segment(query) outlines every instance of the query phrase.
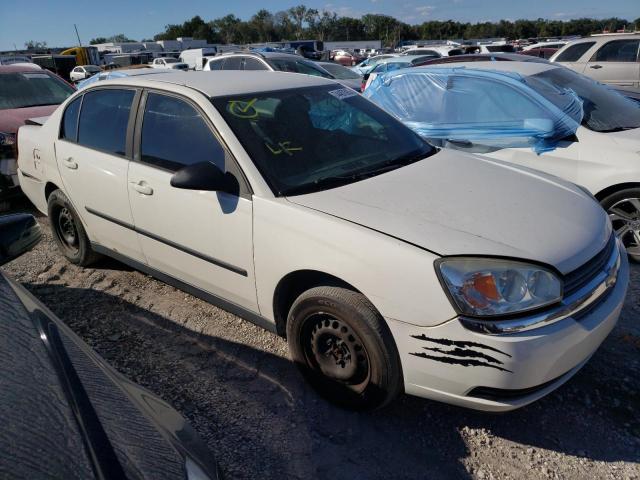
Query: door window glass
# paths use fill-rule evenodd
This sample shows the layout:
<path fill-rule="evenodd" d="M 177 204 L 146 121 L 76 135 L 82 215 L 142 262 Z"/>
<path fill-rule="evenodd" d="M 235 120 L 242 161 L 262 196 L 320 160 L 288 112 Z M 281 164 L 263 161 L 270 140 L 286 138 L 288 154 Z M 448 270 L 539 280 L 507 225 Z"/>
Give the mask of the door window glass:
<path fill-rule="evenodd" d="M 87 147 L 119 155 L 125 155 L 126 145 L 126 135 L 130 111 L 135 92 L 131 90 L 106 89 L 85 93 L 80 116 L 78 135 L 78 143 Z"/>
<path fill-rule="evenodd" d="M 224 171 L 225 167 L 224 163 L 225 153 L 223 148 L 211 131 L 198 111 L 188 103 L 178 98 L 159 94 L 150 93 L 147 98 L 142 128 L 141 147 L 141 161 L 153 165 L 172 171 L 176 171 L 186 165 L 205 162 L 212 162 Z"/>
<path fill-rule="evenodd" d="M 639 40 L 618 40 L 609 42 L 599 49 L 591 60 L 597 62 L 636 62 L 638 53 L 638 49 L 640 42 Z"/>
<path fill-rule="evenodd" d="M 78 116 L 82 97 L 80 96 L 70 103 L 66 108 L 61 125 L 60 138 L 74 142 L 76 142 L 77 138 Z"/>

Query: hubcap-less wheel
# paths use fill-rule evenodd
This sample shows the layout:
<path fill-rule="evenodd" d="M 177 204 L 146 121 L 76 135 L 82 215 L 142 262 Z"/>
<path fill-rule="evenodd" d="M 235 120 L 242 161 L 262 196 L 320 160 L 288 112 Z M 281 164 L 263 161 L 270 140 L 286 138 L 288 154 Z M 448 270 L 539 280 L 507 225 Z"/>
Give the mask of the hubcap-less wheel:
<path fill-rule="evenodd" d="M 58 215 L 57 229 L 58 236 L 65 246 L 67 248 L 74 251 L 78 251 L 78 233 L 73 216 L 72 215 L 68 208 L 64 207 L 60 211 Z"/>
<path fill-rule="evenodd" d="M 608 210 L 609 216 L 616 234 L 623 242 L 629 255 L 640 256 L 640 199 L 636 198 L 627 198 L 619 201 L 613 204 Z"/>
<path fill-rule="evenodd" d="M 369 359 L 362 342 L 355 332 L 344 322 L 328 314 L 320 313 L 311 316 L 305 320 L 304 339 L 305 352 L 310 364 L 315 370 L 320 372 L 327 377 L 350 386 L 353 390 L 358 391 L 366 387 L 370 376 Z"/>

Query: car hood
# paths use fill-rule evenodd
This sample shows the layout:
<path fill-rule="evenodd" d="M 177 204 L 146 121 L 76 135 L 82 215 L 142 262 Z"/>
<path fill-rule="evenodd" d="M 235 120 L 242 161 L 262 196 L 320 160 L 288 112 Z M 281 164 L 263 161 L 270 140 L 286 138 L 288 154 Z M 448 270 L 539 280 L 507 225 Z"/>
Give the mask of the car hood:
<path fill-rule="evenodd" d="M 633 148 L 635 152 L 640 152 L 640 128 L 634 128 L 636 129 L 625 130 L 617 132 L 610 132 L 605 134 L 607 138 L 611 139 L 619 146 L 625 148 Z"/>
<path fill-rule="evenodd" d="M 59 105 L 49 105 L 43 106 L 21 108 L 0 110 L 0 132 L 9 133 L 15 133 L 20 126 L 24 125 L 25 121 L 30 118 L 49 116 Z"/>
<path fill-rule="evenodd" d="M 289 201 L 366 227 L 397 238 L 440 255 L 483 255 L 517 257 L 551 265 L 565 274 L 582 265 L 604 247 L 611 234 L 610 222 L 598 203 L 575 186 L 558 178 L 493 160 L 443 149 L 435 155 L 409 166 L 341 187 L 310 194 L 288 197 Z"/>

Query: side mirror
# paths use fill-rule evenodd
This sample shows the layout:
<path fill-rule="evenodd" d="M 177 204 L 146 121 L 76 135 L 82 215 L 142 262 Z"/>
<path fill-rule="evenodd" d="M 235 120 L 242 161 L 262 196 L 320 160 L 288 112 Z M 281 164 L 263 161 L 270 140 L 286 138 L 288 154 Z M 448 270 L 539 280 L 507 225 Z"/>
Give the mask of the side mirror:
<path fill-rule="evenodd" d="M 7 263 L 25 253 L 35 246 L 42 238 L 42 233 L 39 225 L 33 215 L 27 214 L 13 214 L 0 217 L 0 265 Z"/>
<path fill-rule="evenodd" d="M 221 169 L 211 162 L 202 162 L 186 166 L 176 172 L 172 177 L 170 183 L 172 187 L 181 189 L 207 191 L 216 191 L 230 193 L 237 193 L 239 188 L 237 180 L 232 174 L 223 172 Z"/>

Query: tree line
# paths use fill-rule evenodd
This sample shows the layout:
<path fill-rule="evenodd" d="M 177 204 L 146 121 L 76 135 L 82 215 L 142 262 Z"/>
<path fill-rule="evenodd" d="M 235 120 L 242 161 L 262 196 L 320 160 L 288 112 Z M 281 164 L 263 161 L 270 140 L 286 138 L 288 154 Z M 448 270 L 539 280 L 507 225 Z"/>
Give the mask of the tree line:
<path fill-rule="evenodd" d="M 339 16 L 336 12 L 316 10 L 300 4 L 287 10 L 273 13 L 263 8 L 245 22 L 233 14 L 207 21 L 197 15 L 181 24 L 168 24 L 164 31 L 154 36 L 153 40 L 170 40 L 179 37 L 189 37 L 206 40 L 210 43 L 233 43 L 240 44 L 300 39 L 313 39 L 325 41 L 381 40 L 385 46 L 394 46 L 401 40 L 436 39 L 442 40 L 498 37 L 511 39 L 579 35 L 583 36 L 604 31 L 631 30 L 640 29 L 640 18 L 630 21 L 618 18 L 598 19 L 583 18 L 564 21 L 543 19 L 472 23 L 449 20 L 443 21 L 427 21 L 420 24 L 411 25 L 388 15 L 368 14 L 358 18 Z M 104 38 L 92 39 L 91 43 L 102 43 L 127 37 L 121 34 L 108 39 Z"/>

